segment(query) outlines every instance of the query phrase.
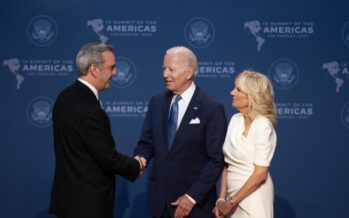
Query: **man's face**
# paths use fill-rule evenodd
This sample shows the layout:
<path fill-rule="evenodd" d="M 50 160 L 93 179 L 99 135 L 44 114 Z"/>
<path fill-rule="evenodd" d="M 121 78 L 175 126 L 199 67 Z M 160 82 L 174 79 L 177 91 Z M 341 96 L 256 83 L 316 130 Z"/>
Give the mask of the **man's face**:
<path fill-rule="evenodd" d="M 103 65 L 99 68 L 95 69 L 98 71 L 97 76 L 98 90 L 103 90 L 109 88 L 112 81 L 112 78 L 115 74 L 116 76 L 116 65 L 115 56 L 112 52 L 108 51 L 106 51 L 102 53 L 102 58 L 103 56 L 104 61 Z"/>
<path fill-rule="evenodd" d="M 163 63 L 163 76 L 165 83 L 167 89 L 177 95 L 182 93 L 191 85 L 193 74 L 193 70 L 191 67 L 187 66 L 187 63 L 185 55 L 180 53 L 170 53 L 165 55 Z"/>

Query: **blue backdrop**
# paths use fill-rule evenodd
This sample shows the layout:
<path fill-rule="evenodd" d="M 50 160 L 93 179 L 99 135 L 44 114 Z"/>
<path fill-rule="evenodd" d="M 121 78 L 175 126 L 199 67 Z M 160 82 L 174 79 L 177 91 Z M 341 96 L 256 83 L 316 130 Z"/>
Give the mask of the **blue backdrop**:
<path fill-rule="evenodd" d="M 231 106 L 230 92 L 236 75 L 244 69 L 252 68 L 266 74 L 274 84 L 279 119 L 277 127 L 278 143 L 271 170 L 276 192 L 275 211 L 277 218 L 318 218 L 349 217 L 348 201 L 349 167 L 349 26 L 348 1 L 338 0 L 297 1 L 293 0 L 273 1 L 246 0 L 242 1 L 211 1 L 207 0 L 183 1 L 154 0 L 150 1 L 62 0 L 34 0 L 28 1 L 13 0 L 0 2 L 0 25 L 2 29 L 0 39 L 0 81 L 1 115 L 0 130 L 1 134 L 0 155 L 0 218 L 44 218 L 53 217 L 47 213 L 54 168 L 54 158 L 51 119 L 51 109 L 58 93 L 76 79 L 75 56 L 81 46 L 87 42 L 106 42 L 115 46 L 119 73 L 114 79 L 112 87 L 101 95 L 103 107 L 110 117 L 118 150 L 131 156 L 138 139 L 150 96 L 164 89 L 162 77 L 162 59 L 166 49 L 175 45 L 183 45 L 192 49 L 197 55 L 199 62 L 199 72 L 196 84 L 223 102 L 228 120 L 235 111 Z M 115 217 L 122 218 L 150 217 L 146 214 L 147 174 L 133 184 L 117 177 L 117 196 Z"/>

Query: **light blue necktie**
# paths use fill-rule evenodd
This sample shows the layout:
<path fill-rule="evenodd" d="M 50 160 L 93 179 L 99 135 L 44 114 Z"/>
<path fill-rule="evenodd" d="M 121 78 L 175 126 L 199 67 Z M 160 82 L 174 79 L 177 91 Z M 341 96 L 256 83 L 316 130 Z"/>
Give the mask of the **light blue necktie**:
<path fill-rule="evenodd" d="M 172 105 L 170 111 L 168 122 L 168 144 L 169 148 L 170 148 L 174 138 L 177 130 L 178 116 L 178 101 L 182 100 L 181 99 L 181 96 L 179 95 L 177 96 L 176 96 L 175 100 Z"/>

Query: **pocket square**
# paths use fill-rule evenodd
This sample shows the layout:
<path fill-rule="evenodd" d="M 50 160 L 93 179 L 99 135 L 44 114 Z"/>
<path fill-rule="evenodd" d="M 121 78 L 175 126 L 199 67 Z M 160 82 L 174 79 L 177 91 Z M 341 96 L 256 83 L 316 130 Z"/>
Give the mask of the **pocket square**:
<path fill-rule="evenodd" d="M 197 118 L 193 119 L 188 123 L 190 124 L 200 124 L 200 120 L 197 116 Z"/>

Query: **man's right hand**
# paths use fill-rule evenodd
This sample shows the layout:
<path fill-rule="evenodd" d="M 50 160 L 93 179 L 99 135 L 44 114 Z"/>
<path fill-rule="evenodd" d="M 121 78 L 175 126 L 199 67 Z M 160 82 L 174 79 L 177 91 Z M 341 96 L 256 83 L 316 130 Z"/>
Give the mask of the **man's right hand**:
<path fill-rule="evenodd" d="M 144 172 L 147 166 L 147 161 L 144 157 L 140 156 L 136 155 L 138 156 L 135 156 L 134 158 L 139 161 L 140 165 L 140 171 L 139 176 L 143 175 Z"/>

